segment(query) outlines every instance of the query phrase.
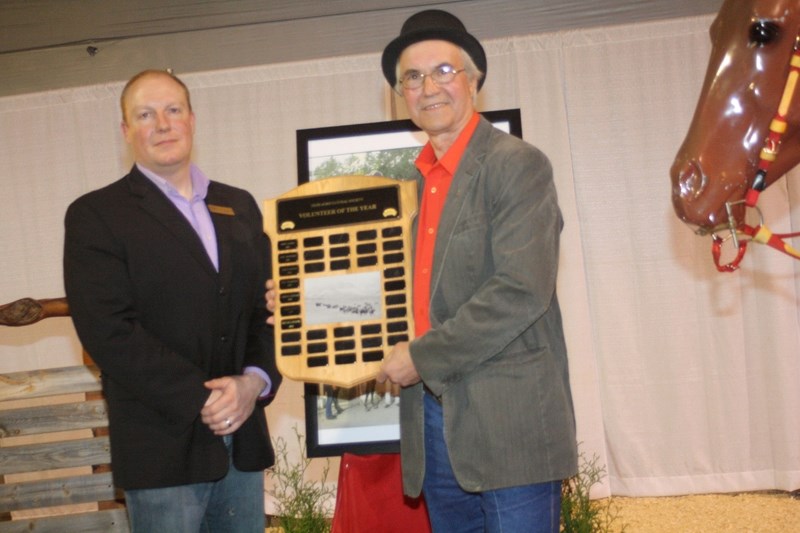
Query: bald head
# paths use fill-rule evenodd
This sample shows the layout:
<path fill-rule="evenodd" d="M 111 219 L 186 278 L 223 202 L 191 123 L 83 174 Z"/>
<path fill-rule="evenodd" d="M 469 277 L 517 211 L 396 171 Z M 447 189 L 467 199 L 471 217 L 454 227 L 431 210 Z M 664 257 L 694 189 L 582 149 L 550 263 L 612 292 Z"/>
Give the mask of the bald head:
<path fill-rule="evenodd" d="M 123 123 L 128 124 L 129 118 L 127 110 L 128 98 L 133 87 L 142 79 L 153 77 L 163 77 L 176 83 L 180 87 L 184 94 L 189 111 L 192 111 L 189 91 L 186 85 L 175 75 L 165 70 L 149 69 L 140 72 L 131 78 L 126 84 L 121 94 L 120 103 Z"/>

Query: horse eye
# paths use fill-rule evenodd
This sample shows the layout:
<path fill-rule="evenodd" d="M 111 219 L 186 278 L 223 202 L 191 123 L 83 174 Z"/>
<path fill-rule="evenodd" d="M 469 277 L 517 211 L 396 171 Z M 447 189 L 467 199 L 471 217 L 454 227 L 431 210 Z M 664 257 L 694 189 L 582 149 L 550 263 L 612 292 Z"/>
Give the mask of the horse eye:
<path fill-rule="evenodd" d="M 763 46 L 775 40 L 780 35 L 780 28 L 778 24 L 771 21 L 760 20 L 755 22 L 750 26 L 749 37 L 749 41 L 751 45 L 759 46 Z"/>

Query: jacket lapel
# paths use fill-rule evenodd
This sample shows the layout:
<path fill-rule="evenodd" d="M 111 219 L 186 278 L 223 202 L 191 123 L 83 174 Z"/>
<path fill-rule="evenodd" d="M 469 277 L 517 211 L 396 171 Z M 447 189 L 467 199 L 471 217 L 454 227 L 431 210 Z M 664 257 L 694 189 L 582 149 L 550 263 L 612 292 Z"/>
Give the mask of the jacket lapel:
<path fill-rule="evenodd" d="M 208 192 L 206 198 L 206 203 L 209 209 L 217 238 L 218 254 L 219 274 L 221 278 L 220 282 L 225 286 L 229 286 L 232 273 L 232 226 L 235 216 L 235 212 L 229 198 L 218 188 L 214 182 L 210 182 Z"/>
<path fill-rule="evenodd" d="M 168 232 L 174 236 L 179 246 L 183 247 L 199 264 L 206 271 L 211 275 L 216 275 L 216 271 L 199 237 L 186 219 L 155 185 L 135 167 L 128 176 L 130 188 L 132 195 L 138 198 L 139 204 L 143 210 L 160 223 Z"/>
<path fill-rule="evenodd" d="M 443 265 L 446 259 L 453 234 L 459 222 L 463 218 L 467 193 L 475 184 L 475 179 L 481 168 L 487 140 L 493 126 L 482 117 L 462 157 L 455 175 L 452 180 L 444 208 L 439 223 L 435 248 L 432 272 L 431 295 L 431 300 L 438 289 Z"/>

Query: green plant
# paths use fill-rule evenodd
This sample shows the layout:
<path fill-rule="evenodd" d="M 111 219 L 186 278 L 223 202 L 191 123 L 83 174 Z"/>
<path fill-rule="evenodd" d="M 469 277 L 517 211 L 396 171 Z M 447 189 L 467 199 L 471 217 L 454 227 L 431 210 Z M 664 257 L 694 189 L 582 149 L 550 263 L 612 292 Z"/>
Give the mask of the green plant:
<path fill-rule="evenodd" d="M 579 456 L 580 463 L 578 473 L 571 478 L 564 481 L 562 485 L 561 524 L 561 532 L 566 533 L 610 533 L 612 525 L 620 519 L 618 510 L 613 504 L 611 497 L 604 500 L 590 500 L 590 489 L 602 480 L 605 474 L 605 467 L 598 465 L 599 458 L 594 454 L 590 460 L 581 452 Z M 621 533 L 626 532 L 626 524 L 621 524 L 614 531 Z"/>
<path fill-rule="evenodd" d="M 331 502 L 335 500 L 336 491 L 334 487 L 330 487 L 325 484 L 330 468 L 329 461 L 326 462 L 319 480 L 306 480 L 311 461 L 307 456 L 303 437 L 295 426 L 294 430 L 301 453 L 300 461 L 294 462 L 290 461 L 286 440 L 280 437 L 274 440 L 276 459 L 275 465 L 268 472 L 275 485 L 267 492 L 276 500 L 277 524 L 285 533 L 330 533 Z"/>

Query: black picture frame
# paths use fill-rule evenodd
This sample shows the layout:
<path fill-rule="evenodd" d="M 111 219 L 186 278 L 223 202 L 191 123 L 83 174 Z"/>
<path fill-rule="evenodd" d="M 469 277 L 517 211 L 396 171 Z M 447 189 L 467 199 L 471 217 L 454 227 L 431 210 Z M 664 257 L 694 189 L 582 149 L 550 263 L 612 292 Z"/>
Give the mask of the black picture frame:
<path fill-rule="evenodd" d="M 409 120 L 388 121 L 296 130 L 297 150 L 298 186 L 323 176 L 362 174 L 385 175 L 400 179 L 410 178 L 416 172 L 413 163 L 417 153 L 426 141 L 425 135 Z M 335 398 L 338 402 L 338 411 L 331 395 L 330 420 L 326 412 L 327 397 L 325 386 L 309 383 L 304 384 L 306 451 L 308 457 L 340 456 L 344 453 L 365 454 L 399 452 L 399 398 L 396 390 L 389 392 L 389 396 L 373 381 L 348 389 L 336 389 Z M 480 113 L 498 128 L 522 138 L 520 109 L 505 109 Z"/>
<path fill-rule="evenodd" d="M 298 186 L 313 179 L 313 161 L 315 157 L 315 145 L 338 142 L 340 147 L 336 154 L 341 158 L 349 155 L 378 152 L 403 148 L 421 147 L 426 141 L 425 136 L 411 120 L 398 120 L 296 130 L 297 152 Z M 481 114 L 496 126 L 518 137 L 522 138 L 521 117 L 520 108 L 482 112 Z M 362 143 L 367 145 L 367 148 L 356 147 Z M 347 172 L 347 174 L 357 174 L 361 172 Z M 333 173 L 324 176 L 342 175 Z M 404 176 L 391 176 L 401 178 Z"/>
<path fill-rule="evenodd" d="M 338 401 L 342 411 L 337 413 L 334 406 L 331 411 L 337 416 L 335 423 L 331 423 L 324 417 L 326 397 L 323 391 L 325 386 L 319 384 L 305 383 L 304 390 L 306 442 L 306 452 L 308 457 L 319 457 L 340 456 L 345 453 L 364 454 L 387 453 L 399 453 L 399 397 L 394 396 L 394 403 L 387 407 L 384 398 L 380 395 L 374 398 L 365 397 L 370 387 L 375 387 L 375 380 L 352 388 L 338 391 Z M 342 424 L 340 419 L 347 415 L 350 420 Z"/>

